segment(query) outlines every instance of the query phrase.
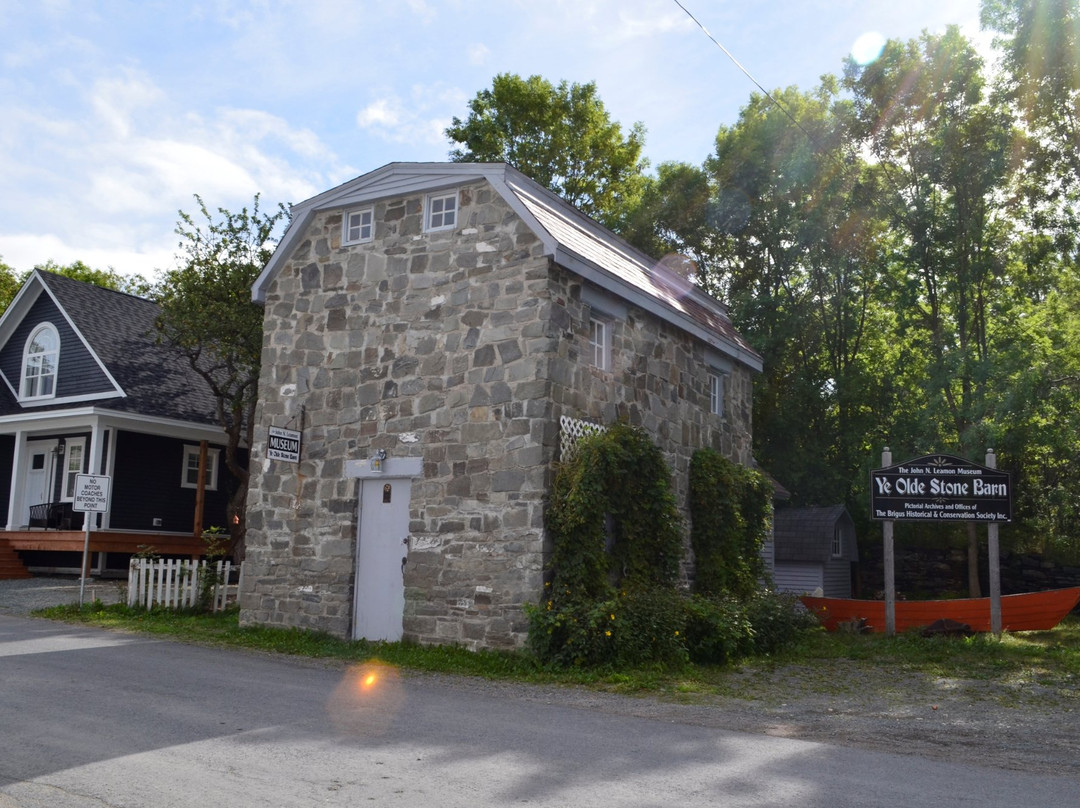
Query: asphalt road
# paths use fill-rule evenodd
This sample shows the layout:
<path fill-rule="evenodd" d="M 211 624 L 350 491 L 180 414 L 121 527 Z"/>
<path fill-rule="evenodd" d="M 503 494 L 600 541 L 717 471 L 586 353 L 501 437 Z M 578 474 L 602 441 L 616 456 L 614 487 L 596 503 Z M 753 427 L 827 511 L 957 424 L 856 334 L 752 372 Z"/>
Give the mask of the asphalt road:
<path fill-rule="evenodd" d="M 1080 779 L 1037 776 L 683 724 L 673 720 L 642 718 L 566 704 L 557 691 L 498 687 L 446 677 L 408 677 L 378 666 L 334 668 L 286 658 L 193 646 L 18 617 L 0 616 L 0 808 L 101 808 L 105 806 L 294 806 L 371 804 L 393 806 L 771 806 L 830 807 L 1061 806 L 1075 804 Z"/>

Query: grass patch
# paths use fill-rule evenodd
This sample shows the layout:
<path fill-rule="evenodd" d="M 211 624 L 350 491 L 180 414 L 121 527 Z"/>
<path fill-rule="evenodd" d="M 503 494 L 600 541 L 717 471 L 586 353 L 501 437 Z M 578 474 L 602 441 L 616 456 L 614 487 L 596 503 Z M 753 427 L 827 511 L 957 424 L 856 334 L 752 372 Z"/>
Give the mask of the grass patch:
<path fill-rule="evenodd" d="M 853 685 L 852 679 L 815 675 L 816 670 L 835 671 L 836 665 L 848 664 L 854 669 L 876 668 L 940 679 L 974 679 L 1075 688 L 1080 681 L 1080 619 L 1071 616 L 1053 631 L 1006 634 L 999 639 L 987 634 L 966 638 L 922 637 L 915 632 L 898 636 L 829 634 L 818 628 L 801 633 L 795 643 L 770 656 L 749 658 L 732 667 L 689 665 L 676 671 L 655 667 L 632 670 L 569 670 L 544 667 L 525 652 L 469 651 L 461 647 L 344 640 L 321 632 L 261 626 L 240 627 L 236 608 L 214 615 L 160 609 L 147 610 L 99 603 L 59 606 L 35 612 L 37 616 L 112 629 L 168 637 L 187 642 L 354 663 L 376 660 L 406 669 L 544 684 L 582 685 L 611 692 L 670 696 L 681 701 L 720 696 L 767 701 L 777 697 L 775 675 L 779 671 L 795 671 L 799 686 L 811 691 L 842 693 Z"/>

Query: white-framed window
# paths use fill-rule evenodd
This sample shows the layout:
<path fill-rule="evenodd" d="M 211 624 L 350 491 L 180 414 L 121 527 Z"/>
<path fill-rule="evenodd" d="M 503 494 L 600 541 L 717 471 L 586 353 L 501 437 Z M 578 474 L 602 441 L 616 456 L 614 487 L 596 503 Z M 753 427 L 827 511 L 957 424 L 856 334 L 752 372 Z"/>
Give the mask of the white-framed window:
<path fill-rule="evenodd" d="M 23 370 L 20 392 L 20 399 L 37 399 L 55 396 L 57 371 L 60 342 L 58 332 L 51 323 L 44 323 L 37 327 L 31 334 L 24 349 Z"/>
<path fill-rule="evenodd" d="M 456 226 L 456 219 L 458 196 L 456 191 L 448 194 L 433 194 L 428 196 L 425 215 L 425 231 L 433 231 L 451 229 Z"/>
<path fill-rule="evenodd" d="M 353 244 L 367 242 L 373 240 L 373 208 L 365 208 L 363 209 L 347 211 L 343 217 L 342 244 Z"/>
<path fill-rule="evenodd" d="M 724 374 L 717 371 L 709 371 L 708 376 L 710 403 L 709 405 L 711 413 L 722 416 L 724 413 L 724 397 L 725 393 Z"/>
<path fill-rule="evenodd" d="M 63 469 L 62 494 L 61 501 L 73 501 L 76 481 L 76 475 L 84 473 L 85 443 L 85 438 L 69 438 L 66 442 L 65 455 Z"/>
<path fill-rule="evenodd" d="M 196 445 L 184 445 L 181 488 L 197 488 L 198 482 L 200 447 Z M 205 482 L 205 490 L 217 490 L 217 484 L 219 449 L 213 448 L 207 448 L 207 464 Z"/>
<path fill-rule="evenodd" d="M 594 367 L 605 371 L 611 369 L 612 353 L 611 324 L 608 320 L 594 316 L 590 318 L 590 339 L 591 361 Z"/>
<path fill-rule="evenodd" d="M 831 545 L 831 554 L 833 558 L 837 558 L 841 557 L 843 553 L 842 538 L 841 533 L 839 529 L 835 529 Z"/>

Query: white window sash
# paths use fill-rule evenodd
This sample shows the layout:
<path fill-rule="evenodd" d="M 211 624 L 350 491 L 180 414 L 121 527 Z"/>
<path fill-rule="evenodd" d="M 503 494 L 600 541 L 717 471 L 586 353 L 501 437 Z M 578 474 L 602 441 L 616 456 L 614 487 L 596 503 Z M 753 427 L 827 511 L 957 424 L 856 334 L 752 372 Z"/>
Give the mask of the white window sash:
<path fill-rule="evenodd" d="M 593 317 L 590 321 L 590 343 L 592 350 L 593 365 L 602 370 L 611 370 L 611 331 L 610 324 L 604 320 Z"/>
<path fill-rule="evenodd" d="M 342 244 L 348 244 L 364 243 L 373 240 L 374 223 L 373 218 L 373 209 L 367 207 L 366 209 L 347 211 L 344 216 L 343 223 L 343 231 Z"/>
<path fill-rule="evenodd" d="M 181 483 L 181 488 L 197 488 L 197 478 L 200 446 L 185 445 L 183 459 Z M 218 459 L 220 450 L 215 448 L 207 448 L 207 471 L 205 485 L 205 490 L 210 491 L 217 490 Z"/>
<path fill-rule="evenodd" d="M 435 231 L 453 229 L 457 223 L 457 192 L 449 194 L 434 194 L 427 197 L 426 214 L 426 231 Z"/>
<path fill-rule="evenodd" d="M 60 501 L 74 501 L 75 484 L 77 475 L 83 473 L 85 458 L 85 438 L 73 438 L 66 441 L 61 494 Z"/>

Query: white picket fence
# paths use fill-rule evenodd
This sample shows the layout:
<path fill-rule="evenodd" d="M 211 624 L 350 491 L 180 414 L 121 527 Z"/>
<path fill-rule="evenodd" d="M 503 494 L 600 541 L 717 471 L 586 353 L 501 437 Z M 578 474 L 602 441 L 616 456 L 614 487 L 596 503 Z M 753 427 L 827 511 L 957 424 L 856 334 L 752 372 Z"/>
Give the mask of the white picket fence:
<path fill-rule="evenodd" d="M 215 583 L 212 588 L 211 610 L 216 612 L 225 609 L 230 593 L 235 594 L 239 589 L 239 583 L 230 587 L 228 581 L 233 568 L 231 562 L 219 560 L 208 568 L 205 560 L 156 559 L 134 558 L 130 561 L 128 584 L 128 606 L 145 606 L 148 610 L 155 605 L 171 608 L 182 608 L 195 606 L 199 598 L 201 577 L 208 574 L 213 575 Z M 242 577 L 243 568 L 241 564 L 240 573 Z"/>

